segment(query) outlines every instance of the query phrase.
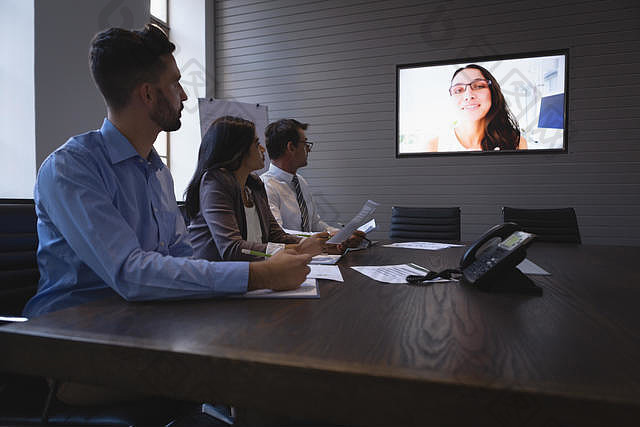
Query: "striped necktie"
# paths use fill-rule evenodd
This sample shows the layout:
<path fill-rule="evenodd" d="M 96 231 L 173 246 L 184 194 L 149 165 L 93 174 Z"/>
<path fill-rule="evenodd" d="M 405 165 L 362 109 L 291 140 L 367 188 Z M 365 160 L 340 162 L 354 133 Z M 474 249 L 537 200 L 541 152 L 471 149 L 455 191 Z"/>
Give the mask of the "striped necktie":
<path fill-rule="evenodd" d="M 292 181 L 295 188 L 297 201 L 300 209 L 301 215 L 301 231 L 310 231 L 308 213 L 307 206 L 304 199 L 299 182 L 297 175 L 294 175 Z"/>

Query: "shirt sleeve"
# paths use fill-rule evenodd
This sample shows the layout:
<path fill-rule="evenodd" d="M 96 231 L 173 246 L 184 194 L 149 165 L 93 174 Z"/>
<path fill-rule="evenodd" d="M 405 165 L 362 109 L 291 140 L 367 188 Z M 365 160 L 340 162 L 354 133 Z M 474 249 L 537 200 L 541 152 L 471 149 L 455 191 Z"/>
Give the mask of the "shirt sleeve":
<path fill-rule="evenodd" d="M 283 243 L 279 243 L 269 242 L 267 245 L 266 250 L 266 254 L 271 255 L 273 255 L 284 249 L 286 245 Z"/>
<path fill-rule="evenodd" d="M 95 272 L 105 283 L 126 300 L 133 301 L 164 299 L 199 298 L 247 292 L 249 263 L 218 263 L 164 255 L 158 252 L 143 250 L 134 231 L 113 204 L 111 195 L 100 174 L 98 165 L 87 160 L 87 156 L 72 152 L 58 152 L 50 157 L 40 170 L 36 186 L 42 204 L 61 235 L 80 260 Z M 182 235 L 177 237 L 173 244 L 176 253 L 187 251 Z"/>
<path fill-rule="evenodd" d="M 193 254 L 193 249 L 190 242 L 190 239 L 183 216 L 178 209 L 176 216 L 175 234 L 168 247 L 170 255 L 178 257 L 191 257 Z"/>

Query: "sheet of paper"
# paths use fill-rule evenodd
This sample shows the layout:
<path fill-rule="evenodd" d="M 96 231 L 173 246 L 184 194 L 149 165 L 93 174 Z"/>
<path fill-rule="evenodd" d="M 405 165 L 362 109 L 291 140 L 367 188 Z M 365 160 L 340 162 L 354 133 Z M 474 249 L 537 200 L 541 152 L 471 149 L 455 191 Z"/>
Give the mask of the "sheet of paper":
<path fill-rule="evenodd" d="M 356 229 L 365 233 L 365 234 L 370 232 L 376 229 L 377 226 L 374 218 L 369 221 Z"/>
<path fill-rule="evenodd" d="M 396 243 L 384 245 L 384 247 L 404 248 L 411 249 L 436 250 L 439 250 L 451 247 L 459 247 L 464 245 L 444 243 L 432 242 L 404 242 L 402 243 Z"/>
<path fill-rule="evenodd" d="M 376 209 L 379 204 L 369 199 L 363 206 L 361 210 L 341 229 L 333 237 L 326 242 L 336 244 L 341 243 L 347 239 L 355 230 L 371 220 Z"/>
<path fill-rule="evenodd" d="M 334 265 L 313 265 L 309 265 L 312 271 L 308 274 L 307 278 L 332 280 L 342 282 L 344 281 L 340 271 L 339 267 Z"/>
<path fill-rule="evenodd" d="M 261 289 L 248 292 L 242 295 L 236 296 L 239 298 L 319 298 L 319 295 L 317 287 L 317 282 L 315 279 L 307 277 L 307 279 L 303 282 L 299 288 L 289 291 L 276 291 L 265 289 Z"/>
<path fill-rule="evenodd" d="M 314 232 L 308 232 L 283 228 L 283 232 L 284 230 L 286 233 L 298 236 L 301 236 L 308 237 L 314 234 Z"/>
<path fill-rule="evenodd" d="M 331 265 L 335 264 L 340 260 L 343 255 L 341 254 L 321 254 L 313 257 L 310 264 L 318 264 Z"/>
<path fill-rule="evenodd" d="M 375 280 L 386 283 L 392 283 L 396 284 L 407 283 L 406 276 L 411 275 L 424 275 L 430 271 L 428 269 L 412 264 L 403 264 L 399 265 L 375 266 L 356 266 L 350 267 L 355 270 Z M 427 282 L 439 282 L 448 281 L 450 280 L 438 278 Z"/>
<path fill-rule="evenodd" d="M 524 259 L 521 263 L 516 266 L 521 272 L 525 274 L 538 275 L 550 275 L 550 273 L 540 267 L 528 259 Z"/>

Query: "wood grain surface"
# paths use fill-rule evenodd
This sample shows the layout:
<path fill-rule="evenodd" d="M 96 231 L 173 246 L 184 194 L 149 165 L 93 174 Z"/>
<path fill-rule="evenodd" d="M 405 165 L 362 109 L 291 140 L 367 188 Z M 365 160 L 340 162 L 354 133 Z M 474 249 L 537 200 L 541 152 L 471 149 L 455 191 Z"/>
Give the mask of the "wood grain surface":
<path fill-rule="evenodd" d="M 453 282 L 422 286 L 384 284 L 369 279 L 349 267 L 359 265 L 383 265 L 413 262 L 435 270 L 456 266 L 464 248 L 430 251 L 377 247 L 349 254 L 339 263 L 345 282 L 320 281 L 320 300 L 241 300 L 237 299 L 134 303 L 112 298 L 52 313 L 25 323 L 0 327 L 0 370 L 49 376 L 198 401 L 213 401 L 271 411 L 320 422 L 367 425 L 633 425 L 640 417 L 640 324 L 637 306 L 640 296 L 636 266 L 640 248 L 536 243 L 530 248 L 528 258 L 550 272 L 552 276 L 530 276 L 544 291 L 543 297 L 487 293 Z"/>

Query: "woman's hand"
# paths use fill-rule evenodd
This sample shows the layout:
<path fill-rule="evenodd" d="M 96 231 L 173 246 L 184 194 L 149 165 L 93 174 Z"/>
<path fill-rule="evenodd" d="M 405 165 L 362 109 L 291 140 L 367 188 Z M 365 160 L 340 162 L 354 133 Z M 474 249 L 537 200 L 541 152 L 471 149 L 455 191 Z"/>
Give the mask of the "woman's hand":
<path fill-rule="evenodd" d="M 328 233 L 318 233 L 306 238 L 305 238 L 297 244 L 295 248 L 298 253 L 304 254 L 308 254 L 314 256 L 319 254 L 326 250 L 326 242 L 328 238 Z M 323 236 L 316 237 L 321 234 Z"/>
<path fill-rule="evenodd" d="M 311 236 L 312 237 L 320 239 L 328 240 L 328 239 L 333 236 L 327 232 L 318 232 L 320 233 L 316 233 Z"/>

